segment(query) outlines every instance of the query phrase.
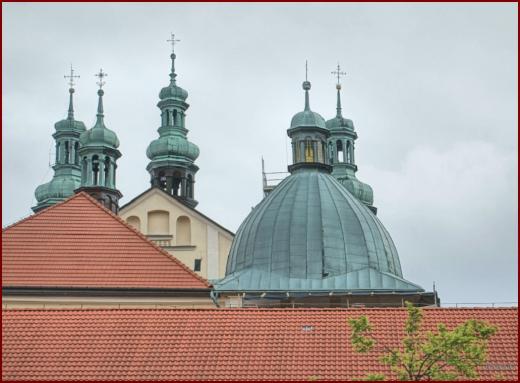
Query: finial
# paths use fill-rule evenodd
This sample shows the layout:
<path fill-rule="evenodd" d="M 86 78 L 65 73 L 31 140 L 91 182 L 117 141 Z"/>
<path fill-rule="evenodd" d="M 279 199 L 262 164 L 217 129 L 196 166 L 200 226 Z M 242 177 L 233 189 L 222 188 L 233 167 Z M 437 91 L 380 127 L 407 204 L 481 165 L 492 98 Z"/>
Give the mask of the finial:
<path fill-rule="evenodd" d="M 171 38 L 166 42 L 170 42 L 172 46 L 172 54 L 174 54 L 174 47 L 176 42 L 180 42 L 180 40 L 179 39 L 175 39 L 175 34 L 171 33 Z"/>
<path fill-rule="evenodd" d="M 108 76 L 108 74 L 104 72 L 101 68 L 99 72 L 99 73 L 94 75 L 99 78 L 99 80 L 96 84 L 100 87 L 97 93 L 99 97 L 98 102 L 97 119 L 98 123 L 102 123 L 104 115 L 102 97 L 104 94 L 104 90 L 103 92 L 102 88 L 105 84 L 104 78 Z"/>
<path fill-rule="evenodd" d="M 309 96 L 308 92 L 311 88 L 311 84 L 308 80 L 308 63 L 306 59 L 305 70 L 305 80 L 302 85 L 302 86 L 305 91 L 305 109 L 303 110 L 307 111 L 310 110 L 309 101 Z"/>
<path fill-rule="evenodd" d="M 338 63 L 336 71 L 332 71 L 331 74 L 335 75 L 336 78 L 337 76 L 337 82 L 336 86 L 337 92 L 337 118 L 342 118 L 342 112 L 340 94 L 341 87 L 340 80 L 340 76 L 345 76 L 346 74 L 347 73 L 341 71 L 340 64 Z"/>
<path fill-rule="evenodd" d="M 340 76 L 345 76 L 346 74 L 346 73 L 341 71 L 339 62 L 337 65 L 337 69 L 336 71 L 332 71 L 331 74 L 334 74 L 337 78 L 337 83 L 336 87 L 339 91 L 341 89 L 340 78 Z"/>
<path fill-rule="evenodd" d="M 104 70 L 100 69 L 99 73 L 94 75 L 99 78 L 99 81 L 96 83 L 99 87 L 100 89 L 100 91 L 105 84 L 105 81 L 103 81 L 104 78 L 108 76 L 108 74 L 102 71 Z"/>
<path fill-rule="evenodd" d="M 74 71 L 71 63 L 70 70 L 70 75 L 64 75 L 64 79 L 69 79 L 68 83 L 69 85 L 69 100 L 68 119 L 73 121 L 74 117 L 73 102 L 74 84 L 75 86 L 74 79 L 76 78 L 80 78 L 80 76 L 78 75 L 74 75 Z"/>
<path fill-rule="evenodd" d="M 175 39 L 175 34 L 171 33 L 171 38 L 166 42 L 170 42 L 172 46 L 172 52 L 170 56 L 172 60 L 172 63 L 170 77 L 170 85 L 172 86 L 176 84 L 176 76 L 177 76 L 175 72 L 175 63 L 174 63 L 176 56 L 174 52 L 174 47 L 176 42 L 180 42 L 180 40 L 179 39 Z"/>

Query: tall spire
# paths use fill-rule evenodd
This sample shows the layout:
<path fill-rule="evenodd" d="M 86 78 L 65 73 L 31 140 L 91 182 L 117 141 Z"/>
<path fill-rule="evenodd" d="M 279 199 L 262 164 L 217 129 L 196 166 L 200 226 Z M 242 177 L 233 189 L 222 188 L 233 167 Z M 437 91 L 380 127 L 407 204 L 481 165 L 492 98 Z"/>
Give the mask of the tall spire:
<path fill-rule="evenodd" d="M 105 84 L 104 78 L 108 76 L 108 74 L 104 72 L 101 68 L 99 74 L 95 74 L 95 76 L 99 78 L 99 80 L 96 84 L 100 87 L 97 93 L 99 97 L 98 101 L 97 118 L 97 123 L 102 123 L 104 115 L 102 98 L 104 94 L 104 92 L 102 88 Z"/>
<path fill-rule="evenodd" d="M 337 92 L 337 113 L 336 117 L 341 118 L 342 118 L 342 111 L 340 95 L 341 86 L 340 81 L 340 76 L 345 76 L 346 74 L 347 73 L 341 71 L 340 66 L 339 62 L 336 70 L 331 72 L 331 74 L 335 75 L 337 78 L 337 82 L 336 86 Z"/>
<path fill-rule="evenodd" d="M 310 111 L 309 98 L 309 92 L 308 92 L 311 88 L 311 84 L 308 80 L 308 63 L 306 59 L 305 72 L 305 80 L 302 85 L 302 86 L 305 91 L 305 106 L 304 110 L 306 111 Z"/>
<path fill-rule="evenodd" d="M 172 46 L 172 52 L 171 56 L 172 62 L 170 77 L 170 84 L 175 86 L 176 82 L 176 76 L 177 76 L 175 72 L 175 60 L 176 56 L 174 52 L 174 47 L 176 42 L 180 42 L 180 40 L 179 39 L 175 39 L 175 34 L 171 33 L 171 38 L 166 42 L 170 42 Z"/>
<path fill-rule="evenodd" d="M 71 63 L 70 71 L 70 75 L 64 75 L 64 79 L 69 79 L 68 84 L 69 82 L 69 100 L 68 117 L 67 117 L 69 120 L 73 120 L 74 118 L 73 100 L 74 86 L 75 85 L 74 80 L 76 78 L 80 78 L 80 76 L 78 75 L 74 75 L 74 71 Z"/>

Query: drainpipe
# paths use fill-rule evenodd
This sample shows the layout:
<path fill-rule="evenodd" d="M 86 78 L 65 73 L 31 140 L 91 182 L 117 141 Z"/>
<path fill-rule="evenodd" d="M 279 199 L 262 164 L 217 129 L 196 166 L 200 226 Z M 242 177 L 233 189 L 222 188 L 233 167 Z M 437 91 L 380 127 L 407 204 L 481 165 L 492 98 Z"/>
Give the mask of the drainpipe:
<path fill-rule="evenodd" d="M 210 297 L 217 308 L 220 308 L 220 306 L 218 302 L 218 293 L 217 293 L 213 290 L 211 290 L 210 295 Z"/>

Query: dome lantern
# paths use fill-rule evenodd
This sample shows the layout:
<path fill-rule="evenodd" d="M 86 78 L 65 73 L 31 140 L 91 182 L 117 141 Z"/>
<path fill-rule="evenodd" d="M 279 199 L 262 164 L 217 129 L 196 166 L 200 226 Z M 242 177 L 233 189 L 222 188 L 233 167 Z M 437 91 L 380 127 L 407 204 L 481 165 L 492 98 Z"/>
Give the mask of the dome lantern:
<path fill-rule="evenodd" d="M 311 85 L 307 78 L 308 67 L 306 62 L 306 77 L 302 87 L 305 92 L 305 102 L 304 111 L 300 112 L 293 116 L 290 126 L 287 133 L 291 140 L 293 159 L 293 164 L 289 166 L 289 172 L 293 172 L 299 169 L 312 167 L 325 171 L 330 172 L 332 168 L 327 164 L 326 151 L 326 143 L 329 132 L 326 128 L 325 121 L 321 115 L 310 110 L 309 92 Z"/>

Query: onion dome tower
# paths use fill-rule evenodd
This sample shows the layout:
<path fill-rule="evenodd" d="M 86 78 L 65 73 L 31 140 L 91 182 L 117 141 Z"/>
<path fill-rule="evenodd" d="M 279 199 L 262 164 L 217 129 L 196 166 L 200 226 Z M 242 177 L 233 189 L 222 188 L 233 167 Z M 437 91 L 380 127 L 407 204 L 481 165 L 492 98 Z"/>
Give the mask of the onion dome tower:
<path fill-rule="evenodd" d="M 116 160 L 122 156 L 118 149 L 119 141 L 116 134 L 105 126 L 104 120 L 103 101 L 104 92 L 102 88 L 105 83 L 103 80 L 107 75 L 101 68 L 99 74 L 95 74 L 99 79 L 98 102 L 97 117 L 95 125 L 90 129 L 82 133 L 80 137 L 80 147 L 79 154 L 82 168 L 81 177 L 81 186 L 75 192 L 85 191 L 107 208 L 117 214 L 119 206 L 118 203 L 123 194 L 116 188 Z"/>
<path fill-rule="evenodd" d="M 331 72 L 337 77 L 336 91 L 337 89 L 337 99 L 336 116 L 325 123 L 330 132 L 330 136 L 328 140 L 329 163 L 333 166 L 332 175 L 357 198 L 371 209 L 376 214 L 377 210 L 373 205 L 373 191 L 371 186 L 358 180 L 355 174 L 358 169 L 355 160 L 354 154 L 355 150 L 354 143 L 358 136 L 354 129 L 353 121 L 342 116 L 340 76 L 346 74 L 340 70 L 339 63 L 336 71 Z"/>
<path fill-rule="evenodd" d="M 240 226 L 232 244 L 226 267 L 226 277 L 214 284 L 213 298 L 239 296 L 255 305 L 296 304 L 325 306 L 346 305 L 371 299 L 380 304 L 396 302 L 400 305 L 404 294 L 411 300 L 420 301 L 424 290 L 419 286 L 404 279 L 397 250 L 388 232 L 371 210 L 338 181 L 331 173 L 333 169 L 325 155 L 326 143 L 330 133 L 323 118 L 317 113 L 311 111 L 309 104 L 310 82 L 304 81 L 303 86 L 305 93 L 305 110 L 294 116 L 287 132 L 292 141 L 293 151 L 293 163 L 288 169 L 291 175 L 286 178 L 254 208 Z"/>
<path fill-rule="evenodd" d="M 32 208 L 35 213 L 65 199 L 74 194 L 74 190 L 80 186 L 81 178 L 81 171 L 79 159 L 79 140 L 80 134 L 86 130 L 84 123 L 74 119 L 73 97 L 74 91 L 74 79 L 79 78 L 74 72 L 71 65 L 70 76 L 63 76 L 69 79 L 69 102 L 68 115 L 66 119 L 60 121 L 55 124 L 55 133 L 52 135 L 56 143 L 56 151 L 55 164 L 53 165 L 54 175 L 51 181 L 37 187 L 35 191 L 35 196 L 38 204 Z"/>
<path fill-rule="evenodd" d="M 150 143 L 147 149 L 147 156 L 151 160 L 146 169 L 150 174 L 152 187 L 158 187 L 178 198 L 190 207 L 195 207 L 198 203 L 194 197 L 194 191 L 195 175 L 198 169 L 194 162 L 199 154 L 199 148 L 187 139 L 188 131 L 185 126 L 186 111 L 190 105 L 186 101 L 189 93 L 176 84 L 175 61 L 174 45 L 178 41 L 172 33 L 171 39 L 167 41 L 172 42 L 170 84 L 161 89 L 159 96 L 160 100 L 157 105 L 161 111 L 161 125 L 158 130 L 160 137 Z"/>

